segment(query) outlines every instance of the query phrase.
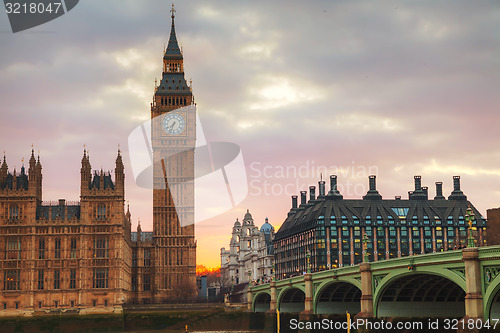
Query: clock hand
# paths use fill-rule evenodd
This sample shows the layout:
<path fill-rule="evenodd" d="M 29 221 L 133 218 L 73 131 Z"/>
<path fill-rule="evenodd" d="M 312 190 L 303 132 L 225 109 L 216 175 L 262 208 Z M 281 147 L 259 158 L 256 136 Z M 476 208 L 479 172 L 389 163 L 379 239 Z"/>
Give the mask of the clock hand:
<path fill-rule="evenodd" d="M 175 120 L 172 124 L 172 125 L 169 126 L 169 130 L 172 131 L 173 131 L 174 127 L 176 124 Z"/>

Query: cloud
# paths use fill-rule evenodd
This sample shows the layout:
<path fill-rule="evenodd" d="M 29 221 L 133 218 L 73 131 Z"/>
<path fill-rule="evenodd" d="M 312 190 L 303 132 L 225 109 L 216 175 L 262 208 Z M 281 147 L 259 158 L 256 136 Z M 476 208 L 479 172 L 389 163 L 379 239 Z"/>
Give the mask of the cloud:
<path fill-rule="evenodd" d="M 249 106 L 249 111 L 264 110 L 268 113 L 273 109 L 286 107 L 295 104 L 305 104 L 317 101 L 323 98 L 325 94 L 320 87 L 311 82 L 304 81 L 299 78 L 288 78 L 285 76 L 277 76 L 266 74 L 255 77 L 255 82 L 249 88 L 249 99 L 252 101 Z"/>
<path fill-rule="evenodd" d="M 500 9 L 495 1 L 442 3 L 424 0 L 416 2 L 384 1 L 319 1 L 305 5 L 298 1 L 276 2 L 193 2 L 176 4 L 176 32 L 184 51 L 186 79 L 192 79 L 195 98 L 208 140 L 236 142 L 241 146 L 247 165 L 256 161 L 271 165 L 301 166 L 306 161 L 315 161 L 316 165 L 358 166 L 377 166 L 379 191 L 386 197 L 404 194 L 412 188 L 413 175 L 421 174 L 428 185 L 440 180 L 451 190 L 451 178 L 456 172 L 462 175 L 462 189 L 482 212 L 498 203 L 500 149 L 497 125 L 499 121 Z M 2 52 L 0 59 L 0 150 L 6 149 L 12 166 L 30 153 L 31 144 L 40 149 L 44 170 L 44 199 L 78 198 L 79 166 L 84 143 L 90 148 L 94 168 L 112 168 L 118 143 L 124 148 L 130 131 L 149 117 L 149 108 L 156 78 L 161 76 L 163 44 L 168 40 L 170 25 L 170 4 L 158 1 L 87 0 L 64 16 L 32 30 L 17 34 L 1 34 Z M 267 215 L 276 227 L 282 222 L 291 204 L 287 194 L 263 198 L 249 197 L 244 203 L 260 221 Z M 141 217 L 142 229 L 152 228 L 151 203 L 144 192 L 133 184 L 128 160 L 124 158 L 127 175 L 127 197 L 134 217 Z M 299 186 L 318 183 L 317 176 L 300 179 Z M 223 224 L 213 233 L 228 234 L 231 228 Z M 0 26 L 8 30 L 7 16 L 0 14 Z M 356 182 L 366 185 L 366 177 L 357 177 Z M 229 213 L 232 222 L 242 212 Z"/>

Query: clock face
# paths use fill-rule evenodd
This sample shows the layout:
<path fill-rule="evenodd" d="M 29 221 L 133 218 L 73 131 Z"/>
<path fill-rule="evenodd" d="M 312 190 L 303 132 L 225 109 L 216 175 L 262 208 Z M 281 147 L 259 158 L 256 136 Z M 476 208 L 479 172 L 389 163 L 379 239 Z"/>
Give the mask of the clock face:
<path fill-rule="evenodd" d="M 163 119 L 162 124 L 163 129 L 167 135 L 178 135 L 180 134 L 184 131 L 185 127 L 185 120 L 183 116 L 178 113 L 174 112 L 169 112 L 171 113 L 167 113 Z"/>

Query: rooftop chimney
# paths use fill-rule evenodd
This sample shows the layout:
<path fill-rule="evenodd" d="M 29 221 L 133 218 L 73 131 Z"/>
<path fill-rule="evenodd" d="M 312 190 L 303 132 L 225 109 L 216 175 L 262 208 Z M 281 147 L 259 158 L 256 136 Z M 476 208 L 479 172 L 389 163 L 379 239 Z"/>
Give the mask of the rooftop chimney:
<path fill-rule="evenodd" d="M 436 196 L 433 198 L 436 200 L 446 199 L 445 198 L 443 195 L 443 187 L 442 189 L 443 183 L 441 182 L 437 182 L 435 183 L 436 187 Z"/>
<path fill-rule="evenodd" d="M 428 187 L 422 187 L 422 190 L 424 194 L 426 199 L 428 199 Z"/>
<path fill-rule="evenodd" d="M 337 175 L 330 175 L 330 185 L 331 189 L 328 194 L 328 195 L 330 199 L 335 198 L 342 199 L 343 197 L 337 189 Z"/>
<path fill-rule="evenodd" d="M 292 207 L 288 214 L 288 216 L 290 216 L 296 213 L 297 211 L 297 195 L 293 195 L 292 198 Z M 267 218 L 266 219 L 267 221 Z"/>
<path fill-rule="evenodd" d="M 421 185 L 421 176 L 414 176 L 415 190 L 416 191 L 418 191 L 422 190 Z"/>
<path fill-rule="evenodd" d="M 309 187 L 310 191 L 310 201 L 314 201 L 316 199 L 315 196 L 315 186 L 311 186 Z"/>
<path fill-rule="evenodd" d="M 319 186 L 319 194 L 318 198 L 321 198 L 325 196 L 325 181 L 322 180 L 318 182 Z"/>
<path fill-rule="evenodd" d="M 363 196 L 363 199 L 366 200 L 380 200 L 383 198 L 382 197 L 379 193 L 376 188 L 376 176 L 374 175 L 370 175 L 369 178 L 369 190 L 365 196 Z"/>
<path fill-rule="evenodd" d="M 450 196 L 447 198 L 450 200 L 466 200 L 467 198 L 463 193 L 460 188 L 460 176 L 454 176 L 453 179 L 454 189 Z"/>
<path fill-rule="evenodd" d="M 376 176 L 372 175 L 370 176 L 369 177 L 369 190 L 372 191 L 376 191 Z"/>
<path fill-rule="evenodd" d="M 331 190 L 332 192 L 337 191 L 337 177 L 336 175 L 332 175 L 330 176 L 330 180 Z"/>
<path fill-rule="evenodd" d="M 410 195 L 409 193 L 409 199 L 425 200 L 427 198 L 423 190 L 421 183 L 421 176 L 414 176 L 415 189 L 414 190 Z"/>
<path fill-rule="evenodd" d="M 59 206 L 65 206 L 65 199 L 59 199 Z"/>
<path fill-rule="evenodd" d="M 301 206 L 305 205 L 307 200 L 307 191 L 300 191 L 301 199 Z"/>
<path fill-rule="evenodd" d="M 453 177 L 454 191 L 460 191 L 460 176 L 455 176 Z"/>

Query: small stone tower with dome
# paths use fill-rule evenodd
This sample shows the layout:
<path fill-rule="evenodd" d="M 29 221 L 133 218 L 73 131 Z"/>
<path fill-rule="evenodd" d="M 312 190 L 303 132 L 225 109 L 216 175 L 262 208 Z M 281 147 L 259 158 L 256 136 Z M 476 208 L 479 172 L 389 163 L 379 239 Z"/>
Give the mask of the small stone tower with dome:
<path fill-rule="evenodd" d="M 242 221 L 237 218 L 233 225 L 229 249 L 221 248 L 221 282 L 222 286 L 229 287 L 242 284 L 247 284 L 249 280 L 258 283 L 265 281 L 269 281 L 273 273 L 273 269 L 274 255 L 272 241 L 274 237 L 274 228 L 266 218 L 264 223 L 259 230 L 255 224 L 251 214 L 248 209 Z"/>

